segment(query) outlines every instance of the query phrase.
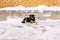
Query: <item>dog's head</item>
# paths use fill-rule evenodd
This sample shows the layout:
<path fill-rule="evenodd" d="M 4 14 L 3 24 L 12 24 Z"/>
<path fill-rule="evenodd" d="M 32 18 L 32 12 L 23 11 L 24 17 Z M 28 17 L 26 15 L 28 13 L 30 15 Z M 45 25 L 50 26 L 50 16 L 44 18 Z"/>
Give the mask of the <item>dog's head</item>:
<path fill-rule="evenodd" d="M 30 17 L 34 17 L 34 15 L 32 14 L 30 15 L 28 16 Z"/>
<path fill-rule="evenodd" d="M 30 16 L 29 14 L 29 18 L 32 20 L 35 20 L 35 16 L 32 14 Z"/>
<path fill-rule="evenodd" d="M 30 16 L 29 14 L 30 21 L 31 23 L 35 23 L 36 22 L 35 19 L 35 15 L 31 14 Z"/>

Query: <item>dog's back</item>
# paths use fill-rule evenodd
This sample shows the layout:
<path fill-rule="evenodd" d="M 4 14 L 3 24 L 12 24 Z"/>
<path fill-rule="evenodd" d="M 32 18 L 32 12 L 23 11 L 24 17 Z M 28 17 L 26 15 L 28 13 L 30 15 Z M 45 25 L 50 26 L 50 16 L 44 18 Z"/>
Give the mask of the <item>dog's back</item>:
<path fill-rule="evenodd" d="M 22 22 L 22 23 L 26 23 L 30 22 L 30 18 L 26 17 L 25 17 Z"/>

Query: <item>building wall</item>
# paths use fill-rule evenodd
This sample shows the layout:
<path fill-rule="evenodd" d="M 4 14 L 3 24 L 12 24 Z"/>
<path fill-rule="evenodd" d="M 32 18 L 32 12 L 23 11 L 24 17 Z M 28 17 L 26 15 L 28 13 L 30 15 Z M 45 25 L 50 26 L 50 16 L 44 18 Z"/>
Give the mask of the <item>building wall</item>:
<path fill-rule="evenodd" d="M 0 0 L 0 8 L 7 7 L 12 7 L 20 5 L 22 5 L 26 7 L 35 7 L 39 5 L 45 5 L 52 6 L 56 6 L 54 5 L 60 6 L 60 0 Z"/>
<path fill-rule="evenodd" d="M 34 14 L 37 19 L 42 20 L 51 19 L 56 20 L 60 19 L 60 11 L 43 11 L 43 13 L 39 12 L 40 11 L 34 12 L 36 11 L 33 12 L 29 10 L 29 13 L 27 9 L 27 11 L 25 10 L 18 10 L 20 11 L 12 10 L 14 11 L 10 10 L 0 10 L 0 21 L 8 20 L 7 19 L 7 17 L 10 16 L 13 18 L 15 17 L 19 18 L 17 17 L 21 18 L 19 17 L 23 18 L 29 16 L 30 14 Z M 49 15 L 51 15 L 52 16 L 47 16 Z M 48 15 L 47 15 L 47 14 L 48 14 Z"/>

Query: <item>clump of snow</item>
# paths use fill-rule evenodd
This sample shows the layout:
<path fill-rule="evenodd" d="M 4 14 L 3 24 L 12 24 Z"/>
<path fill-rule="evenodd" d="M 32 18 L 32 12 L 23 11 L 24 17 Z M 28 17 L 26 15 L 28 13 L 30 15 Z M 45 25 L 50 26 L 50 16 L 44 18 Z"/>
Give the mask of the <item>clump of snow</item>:
<path fill-rule="evenodd" d="M 58 11 L 60 10 L 60 6 L 51 6 L 49 7 L 45 5 L 40 5 L 36 7 L 25 7 L 21 5 L 14 7 L 10 7 L 0 8 L 0 10 L 38 10 L 42 12 L 43 10 L 47 10 Z"/>
<path fill-rule="evenodd" d="M 50 17 L 52 15 L 50 14 L 45 14 L 42 16 L 46 17 Z"/>
<path fill-rule="evenodd" d="M 13 18 L 10 16 L 8 16 L 6 22 L 11 23 L 17 23 L 22 21 L 23 19 L 24 18 L 19 18 L 15 17 Z"/>

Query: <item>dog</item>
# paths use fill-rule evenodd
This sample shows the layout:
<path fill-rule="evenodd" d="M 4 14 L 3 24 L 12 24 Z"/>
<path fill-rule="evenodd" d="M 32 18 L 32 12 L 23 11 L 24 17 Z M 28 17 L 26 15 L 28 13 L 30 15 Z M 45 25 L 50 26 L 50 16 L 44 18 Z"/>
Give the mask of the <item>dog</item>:
<path fill-rule="evenodd" d="M 31 15 L 28 16 L 30 17 L 25 17 L 22 22 L 23 23 L 35 23 L 36 21 L 35 22 L 35 17 L 32 13 Z"/>

